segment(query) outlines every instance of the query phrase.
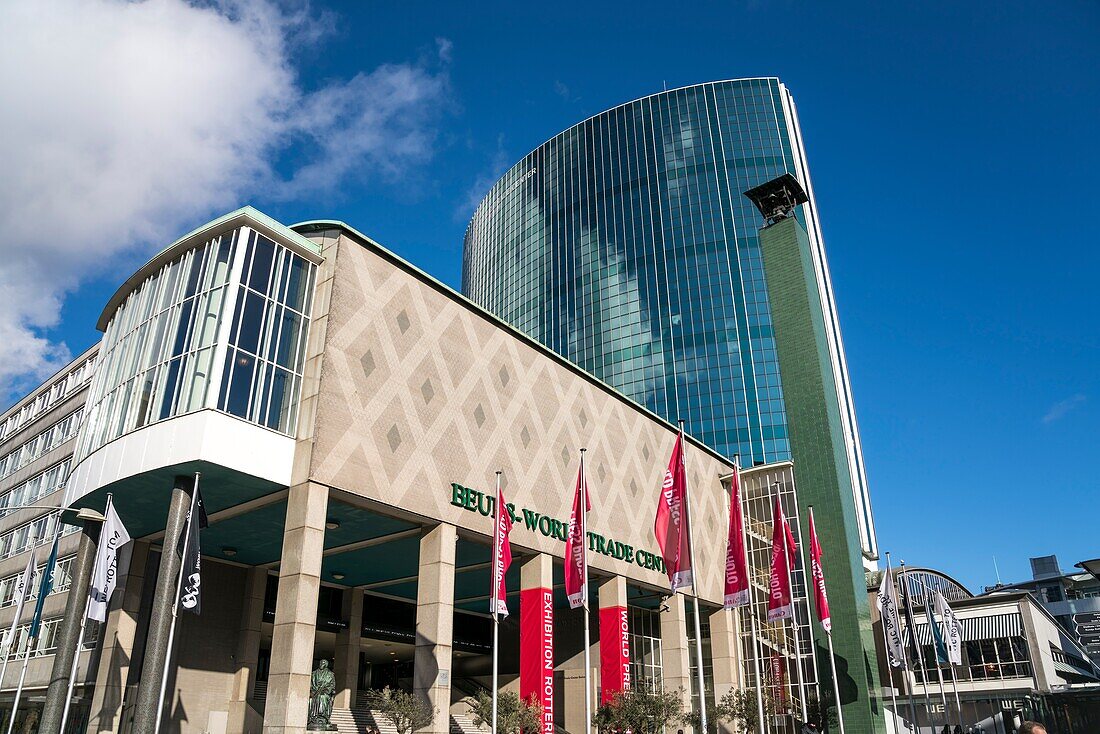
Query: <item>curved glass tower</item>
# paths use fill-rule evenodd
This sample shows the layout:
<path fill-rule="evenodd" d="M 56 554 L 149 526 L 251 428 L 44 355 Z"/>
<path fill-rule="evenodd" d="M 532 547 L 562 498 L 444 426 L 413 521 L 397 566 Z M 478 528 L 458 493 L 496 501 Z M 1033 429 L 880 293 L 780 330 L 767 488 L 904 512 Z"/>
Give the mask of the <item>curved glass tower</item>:
<path fill-rule="evenodd" d="M 707 83 L 652 95 L 603 112 L 553 137 L 511 168 L 488 192 L 466 229 L 462 289 L 468 297 L 668 420 L 684 419 L 689 433 L 745 465 L 791 459 L 787 421 L 758 238 L 761 217 L 742 192 L 789 171 L 798 177 L 812 198 L 799 219 L 810 235 L 827 327 L 863 550 L 868 559 L 878 556 L 861 449 L 829 276 L 798 124 L 790 94 L 777 78 L 759 78 Z"/>
<path fill-rule="evenodd" d="M 689 433 L 745 466 L 792 459 L 790 416 L 785 401 L 759 234 L 763 219 L 743 192 L 789 172 L 800 181 L 810 201 L 795 214 L 807 238 L 808 262 L 804 282 L 803 302 L 819 305 L 824 326 L 823 379 L 834 381 L 837 406 L 821 406 L 840 417 L 832 438 L 847 469 L 838 491 L 851 497 L 829 497 L 819 504 L 818 520 L 844 552 L 832 556 L 848 582 L 831 601 L 853 620 L 840 651 L 855 670 L 873 644 L 861 565 L 874 568 L 877 550 L 860 442 L 830 278 L 798 120 L 790 93 L 777 78 L 756 78 L 707 83 L 654 94 L 602 112 L 554 136 L 519 161 L 489 190 L 468 225 L 464 242 L 463 291 L 471 299 L 669 421 L 684 419 Z M 857 683 L 863 703 L 876 687 L 872 679 Z"/>

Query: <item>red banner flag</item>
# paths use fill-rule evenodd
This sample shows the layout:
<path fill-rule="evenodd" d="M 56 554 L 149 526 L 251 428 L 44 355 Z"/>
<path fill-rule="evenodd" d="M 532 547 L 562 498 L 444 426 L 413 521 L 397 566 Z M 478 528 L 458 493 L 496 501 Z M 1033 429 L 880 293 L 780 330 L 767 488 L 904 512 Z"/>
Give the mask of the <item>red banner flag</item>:
<path fill-rule="evenodd" d="M 739 469 L 735 466 L 731 484 L 729 525 L 725 573 L 724 608 L 729 609 L 747 604 L 749 600 L 749 581 L 743 519 L 740 496 Z"/>
<path fill-rule="evenodd" d="M 583 471 L 583 457 L 582 467 L 578 472 L 575 494 L 567 539 L 565 571 L 565 585 L 567 597 L 571 608 L 587 606 L 588 600 L 587 561 L 586 553 L 587 513 L 591 508 L 586 480 Z"/>
<path fill-rule="evenodd" d="M 767 617 L 769 622 L 792 617 L 792 608 L 789 569 L 794 559 L 789 549 L 790 529 L 786 521 L 780 501 L 777 496 L 773 513 L 773 532 L 769 586 L 768 613 Z"/>
<path fill-rule="evenodd" d="M 493 558 L 493 572 L 490 609 L 491 614 L 504 616 L 508 615 L 505 578 L 512 561 L 509 537 L 513 522 L 498 481 L 497 493 L 494 510 Z"/>
<path fill-rule="evenodd" d="M 664 478 L 656 515 L 654 530 L 673 592 L 693 584 L 689 535 L 686 510 L 686 475 L 681 438 L 678 437 Z"/>
<path fill-rule="evenodd" d="M 795 540 L 789 521 L 784 517 L 783 524 L 784 524 L 786 539 L 786 546 L 790 571 L 795 571 L 797 558 L 797 547 Z"/>
<path fill-rule="evenodd" d="M 601 704 L 611 703 L 614 699 L 615 694 L 630 688 L 630 639 L 627 607 L 621 606 L 600 608 L 599 613 L 600 635 L 599 643 L 601 676 Z"/>
<path fill-rule="evenodd" d="M 540 725 L 538 732 L 531 731 L 527 734 L 554 734 L 554 594 L 552 588 L 522 588 L 520 595 L 520 697 L 526 702 L 534 704 L 539 709 Z"/>
<path fill-rule="evenodd" d="M 770 658 L 770 662 L 769 683 L 772 689 L 772 698 L 776 703 L 778 708 L 782 709 L 786 704 L 786 690 L 785 686 L 786 668 L 786 661 L 784 657 L 778 653 L 773 653 Z"/>
<path fill-rule="evenodd" d="M 822 553 L 815 529 L 813 513 L 811 507 L 809 521 L 809 529 L 811 546 L 810 550 L 812 575 L 814 587 L 814 594 L 818 617 L 823 629 L 827 632 L 831 632 L 831 619 L 822 565 L 821 563 Z"/>

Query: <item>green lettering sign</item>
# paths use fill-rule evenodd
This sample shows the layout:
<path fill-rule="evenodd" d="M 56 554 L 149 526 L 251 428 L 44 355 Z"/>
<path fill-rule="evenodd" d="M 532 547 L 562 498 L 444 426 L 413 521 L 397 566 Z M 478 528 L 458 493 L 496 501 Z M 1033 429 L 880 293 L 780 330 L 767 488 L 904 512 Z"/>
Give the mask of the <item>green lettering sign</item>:
<path fill-rule="evenodd" d="M 589 550 L 628 563 L 633 563 L 645 570 L 652 570 L 664 573 L 665 569 L 662 557 L 649 551 L 636 549 L 632 546 L 590 531 L 587 533 Z M 513 522 L 517 523 L 522 519 L 522 527 L 530 531 L 565 542 L 568 536 L 568 523 L 524 508 L 517 509 L 514 504 L 509 503 L 506 507 Z M 495 504 L 495 496 L 452 482 L 451 487 L 452 495 L 451 504 L 456 507 L 488 517 L 492 515 Z"/>

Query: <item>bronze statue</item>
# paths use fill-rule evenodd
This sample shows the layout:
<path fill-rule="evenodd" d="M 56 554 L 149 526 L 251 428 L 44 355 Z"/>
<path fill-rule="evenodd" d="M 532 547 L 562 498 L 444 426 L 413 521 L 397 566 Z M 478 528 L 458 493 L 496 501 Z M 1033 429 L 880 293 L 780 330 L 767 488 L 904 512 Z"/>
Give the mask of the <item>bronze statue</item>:
<path fill-rule="evenodd" d="M 317 668 L 312 672 L 311 679 L 308 723 L 307 731 L 338 731 L 337 727 L 330 722 L 335 694 L 335 677 L 332 671 L 328 668 L 329 664 L 326 659 L 321 659 Z"/>

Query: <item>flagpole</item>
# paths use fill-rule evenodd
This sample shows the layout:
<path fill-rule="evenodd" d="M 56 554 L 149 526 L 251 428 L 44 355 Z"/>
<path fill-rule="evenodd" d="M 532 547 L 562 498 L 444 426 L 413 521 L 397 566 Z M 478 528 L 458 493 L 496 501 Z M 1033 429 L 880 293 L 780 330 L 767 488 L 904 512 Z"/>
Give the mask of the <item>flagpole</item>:
<path fill-rule="evenodd" d="M 942 629 L 940 621 L 935 615 L 933 608 L 933 604 L 927 600 L 931 591 L 927 585 L 918 578 L 918 581 L 924 589 L 926 597 L 926 613 L 931 615 L 930 624 L 934 624 L 941 629 L 941 640 L 942 638 Z M 942 674 L 940 666 L 937 666 L 937 672 L 940 680 L 941 698 L 942 696 L 945 713 L 945 725 L 949 725 L 949 710 L 946 696 L 944 692 L 945 683 Z M 957 679 L 954 686 L 954 691 L 958 713 L 958 724 L 960 728 L 963 727 L 961 705 L 958 698 Z M 952 675 L 952 679 L 955 679 L 954 669 L 950 659 L 950 655 L 945 648 L 944 651 L 947 656 L 946 664 Z"/>
<path fill-rule="evenodd" d="M 797 615 L 797 605 L 794 598 L 793 582 L 790 564 L 790 550 L 787 545 L 788 540 L 786 528 L 781 531 L 784 556 L 783 560 L 791 596 L 791 624 L 795 648 L 795 664 L 798 670 L 798 684 L 802 723 L 805 724 L 807 719 L 807 707 L 804 676 Z M 782 501 L 780 496 L 779 483 L 775 481 L 776 493 L 776 498 L 782 509 Z"/>
<path fill-rule="evenodd" d="M 952 684 L 958 712 L 958 719 L 960 728 L 964 727 L 963 715 L 957 685 L 957 679 L 953 664 L 948 666 L 951 673 L 952 680 Z"/>
<path fill-rule="evenodd" d="M 13 734 L 14 726 L 20 702 L 27 669 L 33 645 L 38 640 L 38 634 L 32 636 L 28 633 L 28 643 L 13 703 L 11 718 L 6 734 Z M 61 525 L 60 512 L 56 515 L 54 536 L 51 542 L 51 548 L 59 534 Z M 44 567 L 43 572 L 44 576 L 51 573 L 51 568 Z M 31 627 L 34 628 L 33 617 Z M 2 681 L 2 675 L 0 675 L 0 681 Z"/>
<path fill-rule="evenodd" d="M 498 671 L 499 610 L 497 606 L 498 602 L 499 584 L 497 574 L 500 561 L 499 557 L 501 544 L 497 542 L 498 527 L 500 522 L 499 518 L 502 508 L 494 506 L 493 560 L 491 588 L 493 620 L 492 688 L 492 734 L 497 734 Z M 498 470 L 496 474 L 496 500 L 499 501 L 501 494 L 501 479 L 502 471 Z"/>
<path fill-rule="evenodd" d="M 85 607 L 81 617 L 77 641 L 68 683 L 66 699 L 59 728 L 59 732 L 65 732 L 73 695 L 80 654 L 84 639 L 86 627 L 86 622 L 90 605 L 90 593 L 86 600 Z M 113 502 L 113 493 L 108 493 L 103 517 L 109 517 Z M 96 556 L 93 565 L 91 578 L 96 579 L 101 554 L 97 548 Z"/>
<path fill-rule="evenodd" d="M 744 503 L 741 499 L 741 491 L 738 498 L 740 504 L 739 508 L 742 518 L 742 532 L 745 539 L 746 571 L 748 575 L 749 613 L 755 680 L 758 715 L 758 726 L 759 734 L 765 734 L 766 729 L 763 696 L 763 688 L 760 661 L 760 640 L 758 636 L 757 617 L 751 567 L 749 560 L 748 539 L 747 525 L 745 521 Z M 740 487 L 740 464 L 735 460 L 734 469 L 737 479 L 738 486 Z"/>
<path fill-rule="evenodd" d="M 926 584 L 917 577 L 917 581 L 924 590 L 926 616 L 930 617 L 928 620 L 930 632 L 933 634 L 933 649 L 936 653 L 936 668 L 939 688 L 941 695 L 941 701 L 944 708 L 944 722 L 945 726 L 949 726 L 949 711 L 940 661 L 939 652 L 936 646 L 936 641 L 935 634 L 932 629 L 932 625 L 939 626 L 932 607 L 932 602 L 929 597 L 929 590 Z M 946 655 L 946 648 L 943 653 Z"/>
<path fill-rule="evenodd" d="M 835 661 L 835 656 L 831 634 L 831 630 L 826 630 L 828 645 L 829 658 L 832 676 L 833 688 L 837 710 L 840 734 L 844 734 L 845 730 L 840 699 L 839 685 Z M 816 538 L 816 525 L 814 521 L 813 506 L 809 504 L 808 508 L 812 533 L 813 537 L 811 542 L 814 543 L 818 542 Z M 824 584 L 824 578 L 823 569 L 820 569 L 822 584 Z M 818 612 L 818 617 L 821 618 L 821 611 L 819 607 Z M 826 719 L 825 726 L 829 725 Z M 813 576 L 813 572 L 811 568 L 811 577 Z"/>
<path fill-rule="evenodd" d="M 895 732 L 899 732 L 898 725 L 899 716 L 896 696 L 894 672 L 893 667 L 890 662 L 889 645 L 889 641 L 886 634 L 886 625 L 880 614 L 880 625 L 882 632 L 884 650 L 887 650 L 887 668 L 890 678 L 890 696 L 893 709 L 894 727 Z M 889 558 L 890 554 L 886 553 L 887 570 L 883 579 L 880 583 L 880 588 L 882 583 L 892 583 L 890 571 L 891 571 Z M 913 701 L 910 696 L 910 703 Z"/>
<path fill-rule="evenodd" d="M 17 613 L 11 627 L 6 636 L 10 638 L 5 640 L 3 661 L 0 667 L 0 684 L 1 686 L 9 663 L 11 651 L 19 634 L 18 624 L 30 587 L 34 582 L 35 573 L 32 569 L 31 579 L 26 579 L 26 569 L 21 575 L 25 582 L 17 607 Z M 35 536 L 31 543 L 31 556 L 30 563 L 34 564 L 34 551 L 38 544 L 39 536 Z"/>
<path fill-rule="evenodd" d="M 24 656 L 24 661 L 22 666 L 14 700 L 12 713 L 7 730 L 7 734 L 13 734 L 14 726 L 28 666 L 32 642 L 29 638 L 27 649 Z"/>
<path fill-rule="evenodd" d="M 821 682 L 819 678 L 819 670 L 812 630 L 812 622 L 810 618 L 810 588 L 812 576 L 812 567 L 810 575 L 807 574 L 804 554 L 802 560 L 802 575 L 807 601 L 807 627 L 809 634 L 810 662 L 818 690 L 819 699 L 823 698 L 821 694 Z M 805 548 L 804 536 L 801 527 L 801 515 L 795 523 L 798 547 Z M 792 583 L 792 604 L 794 596 Z M 800 673 L 805 669 L 800 667 Z M 838 712 L 839 710 L 839 696 L 838 698 Z"/>
<path fill-rule="evenodd" d="M 164 667 L 160 687 L 154 727 L 154 734 L 158 734 L 166 696 L 167 683 L 170 672 L 170 663 L 172 655 L 181 592 L 185 570 L 185 561 L 189 547 L 192 524 L 195 520 L 195 513 L 199 491 L 200 472 L 196 472 L 187 521 L 183 529 L 183 543 L 180 567 L 177 579 L 176 591 L 173 600 L 172 615 L 167 643 Z M 169 550 L 166 541 L 162 548 L 162 552 L 174 552 Z M 169 540 L 166 536 L 165 541 Z"/>
<path fill-rule="evenodd" d="M 756 683 L 757 703 L 759 722 L 759 734 L 765 734 L 765 730 L 763 694 L 760 660 L 760 641 L 757 636 L 757 622 L 755 610 L 750 610 L 750 618 Z M 754 606 L 754 602 L 750 590 L 750 606 Z"/>
<path fill-rule="evenodd" d="M 917 630 L 909 628 L 909 634 L 914 648 L 917 652 L 916 661 L 921 673 L 923 695 L 925 700 L 926 714 L 929 720 L 930 726 L 934 733 L 935 726 L 931 711 L 930 696 L 928 692 L 929 682 L 923 659 L 923 653 L 915 636 Z M 912 620 L 911 601 L 908 582 L 905 578 L 905 563 L 901 560 L 899 578 L 903 583 L 903 592 L 905 599 L 907 622 Z M 915 688 L 916 683 L 914 674 L 913 684 Z"/>
<path fill-rule="evenodd" d="M 583 553 L 582 581 L 584 592 L 584 654 L 585 712 L 585 730 L 587 734 L 591 734 L 592 708 L 592 689 L 590 679 L 591 668 L 590 659 L 590 608 L 588 596 L 588 578 L 587 553 Z M 585 467 L 584 461 L 586 450 L 583 446 L 580 450 L 580 488 L 581 494 L 577 521 L 580 523 L 580 540 L 582 544 L 587 542 L 587 514 L 588 500 Z"/>
<path fill-rule="evenodd" d="M 684 499 L 684 512 L 687 525 L 692 573 L 692 580 L 697 673 L 700 707 L 700 722 L 701 734 L 708 732 L 708 725 L 706 707 L 706 696 L 704 680 L 698 586 L 699 570 L 695 561 L 695 545 L 693 539 L 693 530 L 689 505 L 686 477 L 686 461 L 684 461 L 684 420 L 678 420 L 681 451 L 680 460 L 685 466 Z"/>

